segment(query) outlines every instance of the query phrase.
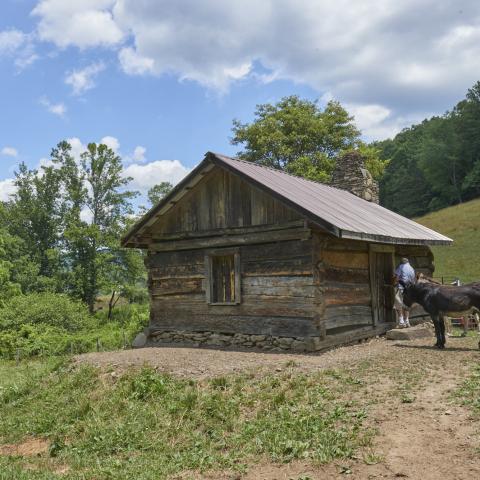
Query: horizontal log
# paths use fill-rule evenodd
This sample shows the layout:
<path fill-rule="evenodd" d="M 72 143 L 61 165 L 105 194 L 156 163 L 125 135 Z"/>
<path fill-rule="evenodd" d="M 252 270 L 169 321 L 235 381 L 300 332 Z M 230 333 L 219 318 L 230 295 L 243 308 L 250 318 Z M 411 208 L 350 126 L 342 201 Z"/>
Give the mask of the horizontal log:
<path fill-rule="evenodd" d="M 197 265 L 204 265 L 204 252 L 197 250 L 192 250 L 188 251 L 178 251 L 160 252 L 156 253 L 150 252 L 147 258 L 147 266 L 150 268 L 159 268 L 163 269 L 167 266 L 175 267 Z"/>
<path fill-rule="evenodd" d="M 332 267 L 327 267 L 325 270 L 325 281 L 352 283 L 367 284 L 370 280 L 369 269 L 340 268 Z"/>
<path fill-rule="evenodd" d="M 368 268 L 369 264 L 369 258 L 368 253 L 364 252 L 338 251 L 325 250 L 323 253 L 322 258 L 327 267 L 329 266 L 347 268 Z"/>
<path fill-rule="evenodd" d="M 158 280 L 153 280 L 151 286 L 150 292 L 152 296 L 161 296 L 200 293 L 204 291 L 203 282 L 203 277 L 196 278 L 174 278 Z"/>
<path fill-rule="evenodd" d="M 355 317 L 361 319 L 366 323 L 372 323 L 372 311 L 371 307 L 367 306 L 359 305 L 349 305 L 347 306 L 328 306 L 325 311 L 325 316 L 324 320 L 326 324 L 331 326 L 328 328 L 334 328 L 346 319 Z M 357 323 L 356 319 L 354 323 Z"/>
<path fill-rule="evenodd" d="M 154 251 L 172 251 L 198 249 L 254 244 L 269 243 L 273 240 L 280 241 L 295 240 L 306 240 L 310 238 L 312 232 L 308 229 L 302 228 L 290 228 L 292 229 L 281 230 L 274 232 L 263 232 L 238 235 L 227 235 L 219 237 L 200 238 L 184 240 L 159 242 L 153 243 L 149 246 L 149 250 Z"/>
<path fill-rule="evenodd" d="M 431 256 L 431 250 L 428 246 L 398 245 L 395 248 L 396 255 L 401 256 Z"/>
<path fill-rule="evenodd" d="M 245 262 L 260 261 L 258 262 L 279 261 L 283 259 L 287 260 L 295 258 L 302 258 L 307 256 L 311 256 L 312 247 L 312 243 L 311 239 L 305 239 L 301 241 L 295 240 L 278 242 L 276 237 L 271 236 L 270 243 L 254 245 L 246 247 L 241 247 L 241 253 L 242 257 Z"/>
<path fill-rule="evenodd" d="M 218 236 L 231 235 L 239 235 L 255 233 L 269 232 L 273 234 L 278 231 L 294 228 L 304 228 L 304 220 L 295 220 L 276 225 L 241 226 L 230 228 L 222 228 L 210 230 L 203 230 L 160 234 L 162 236 L 152 235 L 150 243 L 161 242 L 168 240 L 180 240 L 196 238 L 213 238 Z"/>
<path fill-rule="evenodd" d="M 355 328 L 359 326 L 373 325 L 372 316 L 356 315 L 351 316 L 337 317 L 330 319 L 326 320 L 325 325 L 326 325 L 327 333 L 329 329 L 332 329 L 344 327 L 353 327 Z"/>
<path fill-rule="evenodd" d="M 292 296 L 309 297 L 313 297 L 314 290 L 313 279 L 311 275 L 309 276 L 251 276 L 242 278 L 242 290 L 245 295 L 266 295 L 287 297 Z"/>
<path fill-rule="evenodd" d="M 312 275 L 312 264 L 310 255 L 306 256 L 294 257 L 288 259 L 266 260 L 246 260 L 245 257 L 241 258 L 242 271 L 245 276 L 299 276 Z"/>
<path fill-rule="evenodd" d="M 333 334 L 328 335 L 320 344 L 320 349 L 327 349 L 339 345 L 344 345 L 355 342 L 362 339 L 371 337 L 385 333 L 388 329 L 392 328 L 392 324 L 384 323 L 386 324 L 381 324 L 375 327 L 374 326 L 358 327 L 343 333 Z"/>
<path fill-rule="evenodd" d="M 198 314 L 213 315 L 245 315 L 249 316 L 262 315 L 268 315 L 292 317 L 298 316 L 303 317 L 313 317 L 314 313 L 314 306 L 311 298 L 301 297 L 281 297 L 265 295 L 242 295 L 242 301 L 240 304 L 231 306 L 217 305 L 208 305 L 206 301 L 206 297 L 204 293 L 200 294 L 189 294 L 162 296 L 153 296 L 151 303 L 151 312 L 157 313 L 168 312 L 168 315 L 182 314 L 189 315 Z"/>
<path fill-rule="evenodd" d="M 371 306 L 371 295 L 370 286 L 366 284 L 348 283 L 332 282 L 327 282 L 323 285 L 326 305 L 360 305 Z"/>
<path fill-rule="evenodd" d="M 368 252 L 368 243 L 363 241 L 356 241 L 345 239 L 339 239 L 331 236 L 327 236 L 324 234 L 317 234 L 315 231 L 315 234 L 319 235 L 320 241 L 323 241 L 323 249 L 333 251 L 345 251 Z"/>
<path fill-rule="evenodd" d="M 150 326 L 151 331 L 160 330 L 183 330 L 195 332 L 196 331 L 212 331 L 222 333 L 240 333 L 295 337 L 312 336 L 318 336 L 318 330 L 310 318 L 265 316 L 260 317 L 256 316 L 233 315 L 235 316 L 221 315 L 213 316 L 209 315 L 195 314 L 190 316 L 176 316 L 165 315 L 161 317 L 154 317 Z"/>

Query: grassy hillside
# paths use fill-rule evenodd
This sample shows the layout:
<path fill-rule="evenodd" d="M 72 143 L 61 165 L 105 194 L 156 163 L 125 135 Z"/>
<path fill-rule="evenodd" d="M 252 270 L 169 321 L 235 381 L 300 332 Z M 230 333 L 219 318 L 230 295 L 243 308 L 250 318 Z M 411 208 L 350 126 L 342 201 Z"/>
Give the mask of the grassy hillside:
<path fill-rule="evenodd" d="M 366 413 L 364 402 L 352 399 L 355 392 L 360 399 L 366 398 L 359 391 L 365 388 L 364 382 L 341 370 L 319 372 L 308 375 L 294 372 L 293 366 L 284 365 L 285 372 L 257 377 L 248 374 L 203 380 L 181 379 L 159 373 L 147 367 L 117 375 L 86 366 L 75 368 L 60 359 L 51 359 L 41 362 L 30 362 L 17 366 L 12 362 L 0 362 L 0 479 L 37 480 L 164 479 L 185 472 L 225 469 L 241 471 L 250 460 L 256 462 L 266 458 L 280 463 L 307 458 L 315 463 L 327 463 L 335 459 L 346 460 L 365 451 L 365 461 L 372 462 L 370 449 L 373 431 L 364 424 Z"/>
<path fill-rule="evenodd" d="M 480 280 L 480 198 L 467 203 L 461 204 L 428 214 L 415 220 L 455 240 L 453 246 L 442 246 L 433 248 L 436 266 L 435 277 L 458 277 L 464 282 Z"/>

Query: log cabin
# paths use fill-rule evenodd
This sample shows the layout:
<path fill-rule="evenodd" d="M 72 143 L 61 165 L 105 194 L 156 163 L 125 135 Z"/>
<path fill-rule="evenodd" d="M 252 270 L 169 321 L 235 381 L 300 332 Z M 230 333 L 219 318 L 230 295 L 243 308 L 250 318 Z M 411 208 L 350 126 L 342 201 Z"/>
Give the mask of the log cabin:
<path fill-rule="evenodd" d="M 150 299 L 150 323 L 142 336 L 148 346 L 173 342 L 198 346 L 212 346 L 282 350 L 316 351 L 382 334 L 394 324 L 392 276 L 400 258 L 406 256 L 416 270 L 431 276 L 434 269 L 433 256 L 429 246 L 451 244 L 451 239 L 378 205 L 377 189 L 361 158 L 342 158 L 333 177 L 335 187 L 311 181 L 259 165 L 209 152 L 201 163 L 163 199 L 142 217 L 122 239 L 123 246 L 147 250 L 146 261 Z"/>

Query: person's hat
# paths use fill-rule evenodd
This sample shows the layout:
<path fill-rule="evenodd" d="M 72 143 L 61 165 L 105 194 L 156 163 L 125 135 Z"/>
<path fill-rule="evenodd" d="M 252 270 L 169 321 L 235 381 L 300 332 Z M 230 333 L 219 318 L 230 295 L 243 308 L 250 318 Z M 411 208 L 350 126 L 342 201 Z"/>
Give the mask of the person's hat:
<path fill-rule="evenodd" d="M 409 262 L 408 258 L 404 257 L 401 259 L 402 264 L 403 262 L 404 264 L 409 263 Z"/>

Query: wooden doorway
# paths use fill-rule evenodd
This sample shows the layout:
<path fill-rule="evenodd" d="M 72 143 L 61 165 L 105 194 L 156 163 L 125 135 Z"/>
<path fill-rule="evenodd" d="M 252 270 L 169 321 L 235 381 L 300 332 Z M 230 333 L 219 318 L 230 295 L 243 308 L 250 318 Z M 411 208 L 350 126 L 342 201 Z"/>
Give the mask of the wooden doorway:
<path fill-rule="evenodd" d="M 372 300 L 372 310 L 373 324 L 376 325 L 395 321 L 395 317 L 393 309 L 394 301 L 393 275 L 394 273 L 394 247 L 377 245 L 370 245 L 370 281 Z"/>

